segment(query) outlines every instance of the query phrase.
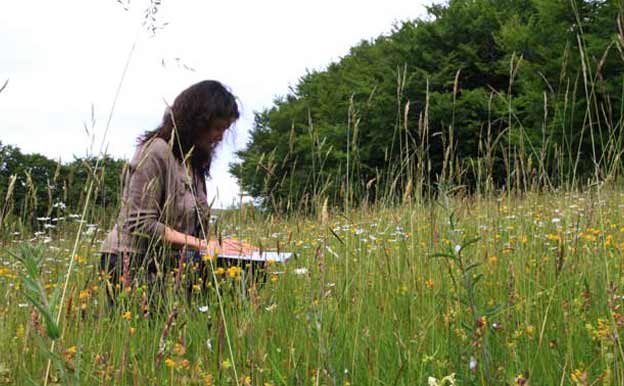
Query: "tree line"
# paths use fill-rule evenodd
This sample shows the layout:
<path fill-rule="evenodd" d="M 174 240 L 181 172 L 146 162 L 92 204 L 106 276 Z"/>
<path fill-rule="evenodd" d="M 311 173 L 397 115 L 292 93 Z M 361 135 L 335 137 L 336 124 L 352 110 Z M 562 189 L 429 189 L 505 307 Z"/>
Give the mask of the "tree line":
<path fill-rule="evenodd" d="M 460 186 L 469 191 L 518 190 L 576 186 L 589 180 L 602 180 L 618 175 L 621 168 L 624 49 L 622 5 L 618 1 L 594 0 L 454 0 L 427 7 L 427 16 L 395 25 L 389 34 L 355 45 L 343 58 L 324 69 L 305 73 L 289 94 L 276 99 L 271 107 L 256 113 L 249 146 L 238 153 L 240 161 L 230 166 L 245 192 L 262 199 L 265 206 L 279 210 L 313 207 L 322 203 L 343 205 L 382 198 L 404 198 L 434 192 L 442 186 Z"/>
<path fill-rule="evenodd" d="M 80 212 L 85 201 L 89 182 L 94 181 L 91 199 L 91 210 L 106 211 L 117 207 L 122 184 L 121 177 L 126 162 L 105 156 L 99 160 L 95 157 L 77 157 L 69 163 L 62 163 L 39 154 L 25 154 L 17 147 L 0 143 L 0 225 L 9 218 L 20 219 L 26 225 L 36 225 L 38 218 L 45 218 Z"/>

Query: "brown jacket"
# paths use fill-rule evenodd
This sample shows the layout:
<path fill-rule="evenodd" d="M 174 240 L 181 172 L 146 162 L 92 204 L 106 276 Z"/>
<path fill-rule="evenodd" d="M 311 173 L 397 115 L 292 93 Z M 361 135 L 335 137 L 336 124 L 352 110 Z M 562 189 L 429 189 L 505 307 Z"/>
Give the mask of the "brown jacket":
<path fill-rule="evenodd" d="M 119 215 L 116 223 L 102 244 L 101 252 L 119 254 L 124 252 L 145 254 L 149 247 L 168 247 L 161 242 L 166 227 L 188 234 L 197 235 L 200 222 L 201 221 L 207 234 L 210 210 L 207 203 L 205 177 L 196 175 L 175 158 L 168 143 L 162 139 L 155 138 L 138 147 L 124 176 L 124 185 Z M 195 207 L 196 203 L 199 210 L 199 217 Z"/>

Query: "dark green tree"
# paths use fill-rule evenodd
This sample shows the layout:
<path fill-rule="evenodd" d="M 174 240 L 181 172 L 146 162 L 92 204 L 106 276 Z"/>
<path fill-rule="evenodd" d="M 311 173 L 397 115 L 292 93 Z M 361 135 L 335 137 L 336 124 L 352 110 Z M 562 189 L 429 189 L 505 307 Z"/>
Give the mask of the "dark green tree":
<path fill-rule="evenodd" d="M 36 226 L 38 217 L 46 217 L 62 215 L 65 210 L 77 211 L 82 208 L 88 186 L 92 180 L 94 189 L 91 198 L 92 210 L 108 212 L 117 207 L 122 185 L 121 177 L 125 162 L 106 156 L 97 161 L 94 157 L 83 159 L 77 158 L 67 165 L 50 159 L 40 154 L 23 154 L 18 147 L 0 144 L 0 219 L 10 212 Z M 11 180 L 14 175 L 15 179 L 10 192 Z"/>
<path fill-rule="evenodd" d="M 485 169 L 493 185 L 526 188 L 540 177 L 539 183 L 565 183 L 593 173 L 606 175 L 613 166 L 621 147 L 620 124 L 622 57 L 622 39 L 618 29 L 619 6 L 616 1 L 573 0 L 452 0 L 444 4 L 429 6 L 427 18 L 397 24 L 389 35 L 359 43 L 342 59 L 323 70 L 306 73 L 289 95 L 276 99 L 273 107 L 258 113 L 248 148 L 238 154 L 242 162 L 231 167 L 244 189 L 276 209 L 300 207 L 316 197 L 329 198 L 332 203 L 342 204 L 348 192 L 358 198 L 371 197 L 369 189 L 388 192 L 400 177 L 395 193 L 412 177 L 409 165 L 426 165 L 426 183 L 433 187 L 440 182 L 475 186 L 482 177 L 477 170 Z"/>

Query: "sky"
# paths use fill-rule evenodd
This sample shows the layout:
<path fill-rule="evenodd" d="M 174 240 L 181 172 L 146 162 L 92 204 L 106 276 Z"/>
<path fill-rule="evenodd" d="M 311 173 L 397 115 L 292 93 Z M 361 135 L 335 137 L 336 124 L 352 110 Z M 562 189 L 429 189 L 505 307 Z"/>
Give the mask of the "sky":
<path fill-rule="evenodd" d="M 310 1 L 286 0 L 242 1 L 161 0 L 155 15 L 157 31 L 153 34 L 142 27 L 148 0 L 22 0 L 3 3 L 0 9 L 0 88 L 8 78 L 7 87 L 0 94 L 0 142 L 18 147 L 25 153 L 38 153 L 69 163 L 73 158 L 106 153 L 116 158 L 131 158 L 138 135 L 158 125 L 166 106 L 185 88 L 203 79 L 216 79 L 228 86 L 241 102 L 242 116 L 219 149 L 211 171 L 212 177 L 208 184 L 209 196 L 216 198 L 215 207 L 226 207 L 240 200 L 239 187 L 228 171 L 228 164 L 235 160 L 234 151 L 244 148 L 252 128 L 254 113 L 271 107 L 275 98 L 285 95 L 307 71 L 322 70 L 348 53 L 351 46 L 390 32 L 397 22 L 424 17 L 427 0 L 322 0 Z"/>

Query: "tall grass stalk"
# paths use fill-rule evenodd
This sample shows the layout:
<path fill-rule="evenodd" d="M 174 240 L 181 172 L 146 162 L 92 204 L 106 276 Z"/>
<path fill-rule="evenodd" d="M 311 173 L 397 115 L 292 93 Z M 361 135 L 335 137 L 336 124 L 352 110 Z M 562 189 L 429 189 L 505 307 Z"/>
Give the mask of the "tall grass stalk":
<path fill-rule="evenodd" d="M 134 53 L 141 29 L 139 27 L 129 52 L 119 81 L 108 117 L 100 147 L 99 157 L 96 162 L 96 169 L 99 164 L 106 141 L 109 128 L 115 109 L 129 66 L 131 60 Z M 71 251 L 69 262 L 64 278 L 65 278 L 56 317 L 57 326 L 60 322 L 63 310 L 62 306 L 65 300 L 73 266 L 74 266 L 76 253 L 77 253 L 82 232 L 84 222 L 80 222 L 76 233 Z M 90 177 L 81 216 L 82 220 L 86 218 L 87 212 L 90 207 L 91 194 L 93 193 L 95 179 Z M 47 386 L 51 367 L 51 360 L 48 360 L 44 380 L 44 386 Z M 50 352 L 54 352 L 56 343 L 56 340 L 52 340 Z M 62 333 L 60 339 L 64 338 Z"/>

